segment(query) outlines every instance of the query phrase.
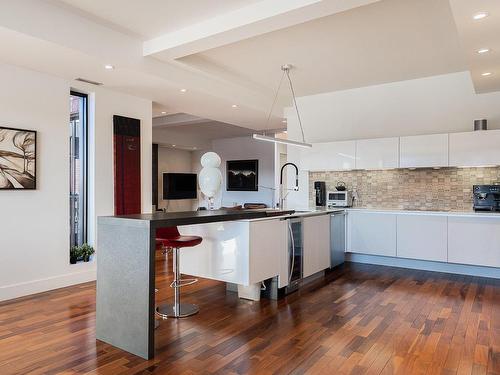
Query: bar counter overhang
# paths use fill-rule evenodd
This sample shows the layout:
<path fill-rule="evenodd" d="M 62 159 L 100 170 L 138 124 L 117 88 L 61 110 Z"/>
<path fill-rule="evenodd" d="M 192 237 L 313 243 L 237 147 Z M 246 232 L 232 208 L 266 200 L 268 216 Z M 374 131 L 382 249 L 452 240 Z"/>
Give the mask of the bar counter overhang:
<path fill-rule="evenodd" d="M 155 294 L 155 257 L 156 245 L 155 236 L 157 228 L 165 227 L 278 217 L 293 214 L 293 210 L 286 211 L 272 210 L 208 210 L 202 211 L 167 213 L 160 212 L 149 214 L 98 217 L 97 237 L 97 289 L 96 312 L 96 338 L 107 343 L 146 359 L 151 359 L 154 355 Z"/>

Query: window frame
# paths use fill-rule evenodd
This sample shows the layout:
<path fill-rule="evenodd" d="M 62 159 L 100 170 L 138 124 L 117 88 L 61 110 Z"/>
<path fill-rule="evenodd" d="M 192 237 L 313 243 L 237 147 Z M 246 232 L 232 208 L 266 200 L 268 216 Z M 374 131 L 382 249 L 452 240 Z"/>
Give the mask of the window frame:
<path fill-rule="evenodd" d="M 88 239 L 88 212 L 89 206 L 88 201 L 89 195 L 88 190 L 88 183 L 89 179 L 88 176 L 89 170 L 88 145 L 89 129 L 88 118 L 89 108 L 88 101 L 89 97 L 87 94 L 72 90 L 70 90 L 70 96 L 80 97 L 84 100 L 83 105 L 84 109 L 83 114 L 85 120 L 81 122 L 83 129 L 83 150 L 84 156 L 80 155 L 80 158 L 83 162 L 82 171 L 84 175 L 82 187 L 84 190 L 83 196 L 84 200 L 84 206 L 83 204 L 84 212 L 81 218 L 83 221 L 83 228 L 82 243 L 87 243 Z M 72 229 L 70 226 L 70 247 L 73 245 L 71 236 L 72 234 Z M 70 225 L 73 225 L 72 219 L 70 217 Z M 70 170 L 70 178 L 72 177 Z M 71 207 L 70 209 L 70 216 L 71 214 Z"/>

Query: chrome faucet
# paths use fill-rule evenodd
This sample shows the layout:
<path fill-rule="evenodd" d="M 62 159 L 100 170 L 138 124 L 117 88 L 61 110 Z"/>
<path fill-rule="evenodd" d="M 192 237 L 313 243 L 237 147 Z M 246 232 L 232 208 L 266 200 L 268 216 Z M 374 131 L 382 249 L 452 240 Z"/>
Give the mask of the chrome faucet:
<path fill-rule="evenodd" d="M 296 176 L 296 180 L 295 178 L 296 185 L 293 190 L 298 192 L 299 188 L 298 179 L 299 172 L 298 168 L 294 163 L 288 162 L 281 167 L 280 176 L 279 207 L 282 211 L 284 208 L 284 204 L 286 197 L 283 190 L 283 172 L 285 167 L 289 166 L 289 165 L 294 167 L 295 168 Z"/>

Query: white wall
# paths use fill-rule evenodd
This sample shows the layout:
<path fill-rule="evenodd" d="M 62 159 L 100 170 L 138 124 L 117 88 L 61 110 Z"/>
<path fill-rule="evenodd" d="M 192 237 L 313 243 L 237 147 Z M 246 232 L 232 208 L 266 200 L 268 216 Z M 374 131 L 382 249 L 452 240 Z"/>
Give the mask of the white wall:
<path fill-rule="evenodd" d="M 273 189 L 275 185 L 275 146 L 273 143 L 257 141 L 249 137 L 242 137 L 214 140 L 212 143 L 212 151 L 216 152 L 222 158 L 221 169 L 223 177 L 223 184 L 221 189 L 221 193 L 217 200 L 223 206 L 231 206 L 235 203 L 241 204 L 246 203 L 265 203 L 269 206 L 273 206 L 275 193 Z M 248 191 L 244 192 L 230 191 L 226 191 L 226 162 L 229 160 L 243 160 L 246 159 L 259 159 L 259 173 L 258 180 L 259 190 L 254 192 Z"/>
<path fill-rule="evenodd" d="M 323 142 L 356 139 L 472 131 L 474 119 L 483 118 L 488 119 L 488 129 L 500 129 L 500 92 L 484 94 L 475 94 L 469 72 L 455 73 L 354 89 L 301 97 L 297 99 L 307 142 Z M 301 172 L 299 178 L 299 191 L 290 193 L 288 197 L 288 207 L 301 208 L 307 205 L 309 195 L 308 172 Z M 301 140 L 301 134 L 294 110 L 286 107 L 285 112 L 287 119 L 288 139 Z M 288 146 L 288 160 L 295 163 L 300 159 L 299 148 Z M 289 184 L 293 183 L 289 174 Z"/>
<path fill-rule="evenodd" d="M 113 168 L 112 115 L 117 114 L 141 119 L 142 155 L 142 199 L 143 211 L 148 212 L 151 208 L 151 101 L 112 92 L 105 89 L 92 86 L 75 86 L 68 82 L 58 78 L 12 66 L 0 64 L 0 125 L 37 130 L 37 191 L 0 191 L 0 301 L 95 279 L 95 262 L 69 265 L 69 165 L 68 161 L 69 121 L 69 94 L 71 87 L 90 94 L 90 100 L 96 103 L 89 108 L 90 139 L 96 142 L 89 150 L 90 157 L 89 242 L 95 243 L 95 216 L 113 214 Z"/>
<path fill-rule="evenodd" d="M 304 128 L 305 135 L 307 142 L 323 142 L 341 140 L 456 132 L 473 130 L 473 119 L 487 118 L 491 129 L 500 129 L 500 92 L 485 94 L 475 94 L 469 72 L 455 73 L 418 79 L 308 96 L 297 98 Z M 288 135 L 295 140 L 300 138 L 294 113 L 287 109 L 288 127 Z"/>
<path fill-rule="evenodd" d="M 166 208 L 169 212 L 182 211 L 189 211 L 193 209 L 193 204 L 197 201 L 192 199 L 170 200 L 163 200 L 163 173 L 192 173 L 192 152 L 190 151 L 159 146 L 158 151 L 158 195 L 159 193 L 158 204 L 158 208 Z"/>

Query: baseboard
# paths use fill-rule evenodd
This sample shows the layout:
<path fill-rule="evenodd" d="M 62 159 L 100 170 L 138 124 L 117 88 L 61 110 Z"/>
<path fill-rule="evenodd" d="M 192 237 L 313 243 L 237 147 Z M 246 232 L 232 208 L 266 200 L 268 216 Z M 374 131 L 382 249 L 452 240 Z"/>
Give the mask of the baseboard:
<path fill-rule="evenodd" d="M 21 283 L 4 286 L 0 287 L 0 301 L 8 300 L 51 290 L 73 285 L 96 280 L 96 270 L 94 267 L 93 269 L 50 277 L 49 278 L 33 280 Z"/>
<path fill-rule="evenodd" d="M 388 266 L 413 269 L 439 272 L 463 275 L 483 277 L 500 279 L 500 268 L 477 266 L 466 265 L 429 261 L 407 259 L 381 256 L 358 254 L 350 253 L 346 253 L 346 261 L 357 263 L 361 263 Z"/>

